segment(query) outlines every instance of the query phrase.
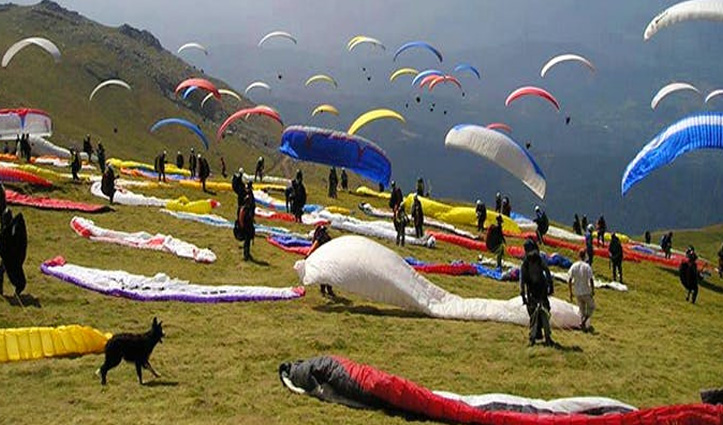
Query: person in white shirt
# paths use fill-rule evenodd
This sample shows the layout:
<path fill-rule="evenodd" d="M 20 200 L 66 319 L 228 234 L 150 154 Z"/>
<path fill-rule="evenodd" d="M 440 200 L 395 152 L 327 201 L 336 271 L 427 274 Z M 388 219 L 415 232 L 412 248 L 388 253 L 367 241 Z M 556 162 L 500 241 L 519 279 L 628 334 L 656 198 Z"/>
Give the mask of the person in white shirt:
<path fill-rule="evenodd" d="M 579 306 L 581 317 L 581 328 L 585 331 L 590 330 L 587 323 L 591 316 L 595 308 L 593 271 L 590 265 L 585 261 L 587 255 L 585 249 L 578 252 L 580 260 L 573 264 L 569 271 L 570 276 L 568 281 L 570 293 L 570 302 L 573 302 L 573 294 L 576 298 L 577 304 Z"/>

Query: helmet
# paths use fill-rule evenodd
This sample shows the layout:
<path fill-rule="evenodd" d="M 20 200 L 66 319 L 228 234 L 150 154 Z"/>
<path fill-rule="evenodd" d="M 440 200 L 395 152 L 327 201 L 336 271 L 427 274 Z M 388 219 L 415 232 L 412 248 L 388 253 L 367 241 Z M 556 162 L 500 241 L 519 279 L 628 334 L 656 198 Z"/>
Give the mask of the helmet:
<path fill-rule="evenodd" d="M 594 226 L 592 224 L 588 224 L 587 230 L 590 232 L 592 232 L 594 230 Z"/>
<path fill-rule="evenodd" d="M 482 201 L 481 203 L 481 200 L 477 199 L 479 200 L 476 200 L 476 205 L 481 205 Z"/>
<path fill-rule="evenodd" d="M 391 186 L 394 187 L 396 186 L 396 182 L 394 180 L 391 182 Z"/>
<path fill-rule="evenodd" d="M 540 209 L 539 205 L 536 205 L 534 209 L 537 213 L 538 211 L 539 213 Z"/>
<path fill-rule="evenodd" d="M 685 253 L 686 257 L 693 260 L 697 259 L 697 254 L 696 256 L 695 248 L 691 245 L 686 249 Z"/>
<path fill-rule="evenodd" d="M 502 196 L 501 195 L 500 191 L 499 193 L 498 191 L 495 196 L 498 197 Z"/>

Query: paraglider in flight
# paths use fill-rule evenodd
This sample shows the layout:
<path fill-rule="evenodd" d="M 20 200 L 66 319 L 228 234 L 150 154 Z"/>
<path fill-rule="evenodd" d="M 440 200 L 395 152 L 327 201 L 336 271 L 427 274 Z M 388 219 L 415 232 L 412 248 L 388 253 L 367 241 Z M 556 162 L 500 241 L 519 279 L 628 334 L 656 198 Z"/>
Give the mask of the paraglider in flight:
<path fill-rule="evenodd" d="M 661 88 L 654 97 L 651 102 L 651 107 L 654 111 L 658 105 L 664 98 L 670 94 L 678 91 L 685 90 L 692 91 L 700 95 L 700 91 L 694 86 L 688 83 L 671 83 Z"/>
<path fill-rule="evenodd" d="M 430 76 L 443 76 L 445 75 L 442 71 L 434 69 L 428 69 L 418 73 L 417 74 L 412 81 L 411 86 L 415 86 L 419 83 L 426 78 Z"/>
<path fill-rule="evenodd" d="M 560 109 L 559 102 L 550 93 L 543 89 L 538 87 L 526 86 L 528 87 L 522 87 L 512 92 L 507 98 L 504 105 L 509 106 L 513 102 L 519 98 L 532 95 L 540 97 L 546 100 L 550 103 L 559 111 Z"/>
<path fill-rule="evenodd" d="M 402 53 L 407 50 L 414 48 L 422 48 L 427 50 L 431 52 L 438 58 L 439 62 L 443 62 L 443 58 L 441 52 L 428 43 L 423 41 L 413 41 L 404 44 L 398 48 L 394 55 L 393 61 L 396 61 L 397 57 Z"/>
<path fill-rule="evenodd" d="M 419 72 L 419 71 L 413 68 L 412 68 L 406 67 L 408 68 L 402 68 L 398 69 L 391 74 L 388 81 L 392 82 L 397 78 L 402 75 L 412 75 L 416 76 Z"/>
<path fill-rule="evenodd" d="M 690 0 L 675 4 L 658 14 L 647 26 L 644 33 L 644 40 L 648 40 L 656 34 L 660 30 L 666 27 L 680 22 L 694 20 L 723 21 L 723 3 L 719 0 Z"/>
<path fill-rule="evenodd" d="M 419 96 L 417 96 L 415 100 L 416 100 L 417 103 L 420 103 L 421 101 L 421 97 Z"/>
<path fill-rule="evenodd" d="M 263 115 L 273 119 L 283 126 L 283 123 L 279 114 L 271 108 L 266 106 L 258 106 L 260 107 L 242 109 L 236 112 L 227 118 L 218 129 L 216 136 L 217 140 L 221 140 L 224 133 L 228 126 L 235 121 L 241 118 L 245 118 L 251 115 Z"/>
<path fill-rule="evenodd" d="M 231 90 L 223 89 L 219 89 L 219 93 L 223 95 L 227 95 L 234 98 L 238 101 L 242 100 L 240 95 L 239 95 L 235 92 Z M 215 96 L 214 95 L 213 93 L 208 93 L 204 98 L 201 103 L 201 108 L 203 108 L 206 102 Z"/>
<path fill-rule="evenodd" d="M 723 94 L 723 90 L 719 89 L 711 91 L 705 98 L 705 103 L 707 103 L 712 99 L 722 94 Z"/>
<path fill-rule="evenodd" d="M 347 48 L 350 52 L 354 50 L 354 48 L 361 44 L 370 44 L 374 46 L 379 47 L 383 50 L 386 50 L 386 48 L 380 40 L 371 37 L 360 35 L 361 36 L 356 36 L 349 40 L 347 44 Z"/>
<path fill-rule="evenodd" d="M 281 31 L 274 31 L 267 34 L 259 41 L 258 46 L 260 47 L 267 41 L 273 38 L 284 38 L 291 41 L 295 44 L 297 44 L 297 39 L 287 32 Z"/>
<path fill-rule="evenodd" d="M 40 47 L 50 54 L 54 59 L 55 63 L 60 63 L 61 54 L 57 46 L 51 41 L 45 38 L 39 37 L 30 37 L 17 42 L 10 47 L 8 49 L 3 56 L 1 64 L 3 68 L 7 67 L 10 62 L 17 53 L 26 47 L 31 45 L 35 45 Z"/>
<path fill-rule="evenodd" d="M 494 130 L 503 130 L 509 133 L 513 132 L 512 131 L 512 129 L 509 125 L 502 123 L 491 123 L 486 126 L 487 129 Z"/>
<path fill-rule="evenodd" d="M 195 133 L 201 141 L 207 151 L 209 148 L 209 144 L 208 140 L 198 125 L 192 123 L 184 119 L 180 118 L 168 118 L 160 120 L 153 125 L 150 130 L 152 133 L 155 132 L 162 127 L 173 124 L 178 125 L 185 127 Z"/>
<path fill-rule="evenodd" d="M 271 91 L 271 87 L 266 83 L 262 81 L 256 81 L 251 83 L 245 88 L 244 95 L 248 95 L 249 91 L 250 91 L 255 88 L 263 88 L 269 91 Z"/>
<path fill-rule="evenodd" d="M 571 116 L 567 116 L 565 120 L 566 125 L 569 125 L 571 122 Z"/>
<path fill-rule="evenodd" d="M 178 54 L 187 49 L 192 49 L 190 48 L 196 49 L 202 51 L 205 55 L 209 54 L 207 48 L 202 45 L 196 42 L 190 42 L 185 44 L 178 48 L 177 53 Z"/>
<path fill-rule="evenodd" d="M 308 86 L 316 82 L 326 82 L 331 84 L 336 88 L 338 88 L 338 85 L 336 81 L 332 77 L 325 74 L 318 74 L 313 76 L 306 80 L 305 85 L 306 86 Z"/>
<path fill-rule="evenodd" d="M 678 157 L 690 151 L 702 149 L 723 149 L 723 113 L 704 113 L 690 116 L 675 123 L 664 130 L 645 146 L 627 166 L 621 181 L 621 191 L 623 196 L 629 191 L 631 187 L 644 178 L 653 171 L 672 162 Z"/>
<path fill-rule="evenodd" d="M 459 80 L 455 77 L 450 75 L 447 75 L 442 77 L 437 76 L 434 80 L 430 82 L 429 87 L 429 91 L 433 91 L 434 87 L 441 83 L 445 83 L 450 82 L 454 84 L 461 90 L 462 90 L 462 86 Z"/>
<path fill-rule="evenodd" d="M 323 104 L 318 106 L 312 111 L 312 117 L 317 115 L 323 112 L 330 113 L 337 116 L 339 115 L 339 112 L 337 108 L 331 105 L 327 104 Z"/>
<path fill-rule="evenodd" d="M 93 98 L 97 92 L 105 87 L 113 85 L 125 88 L 128 90 L 131 90 L 131 86 L 123 80 L 115 79 L 111 79 L 102 82 L 95 87 L 92 91 L 89 97 L 89 102 L 93 100 Z"/>
<path fill-rule="evenodd" d="M 519 179 L 540 198 L 544 199 L 546 188 L 546 178 L 541 169 L 532 157 L 508 136 L 500 132 L 471 124 L 462 124 L 454 127 L 447 133 L 445 140 L 445 146 L 458 148 L 466 150 L 488 159 L 509 172 Z"/>
<path fill-rule="evenodd" d="M 456 72 L 467 71 L 473 74 L 478 78 L 476 79 L 481 79 L 481 75 L 478 69 L 470 64 L 462 63 L 458 65 L 454 68 L 454 72 Z"/>
<path fill-rule="evenodd" d="M 359 116 L 351 125 L 347 131 L 348 134 L 353 135 L 364 126 L 376 120 L 391 118 L 401 121 L 402 123 L 406 123 L 406 121 L 402 115 L 390 109 L 376 109 L 367 112 Z"/>
<path fill-rule="evenodd" d="M 581 63 L 591 70 L 589 71 L 595 72 L 596 70 L 592 62 L 585 58 L 579 55 L 575 54 L 563 54 L 554 57 L 544 64 L 541 70 L 540 74 L 543 79 L 550 69 L 561 63 L 571 61 L 575 61 Z"/>
<path fill-rule="evenodd" d="M 277 77 L 280 81 L 283 77 L 281 74 L 278 74 Z"/>
<path fill-rule="evenodd" d="M 214 97 L 220 101 L 221 95 L 215 85 L 209 81 L 201 78 L 191 78 L 186 80 L 185 80 L 178 85 L 175 90 L 176 96 L 182 90 L 186 89 L 190 87 L 196 87 L 207 91 L 213 93 Z"/>
<path fill-rule="evenodd" d="M 196 86 L 191 86 L 187 88 L 186 88 L 182 95 L 182 99 L 187 99 L 189 95 L 193 92 L 199 88 Z M 210 94 L 213 96 L 213 93 Z"/>
<path fill-rule="evenodd" d="M 433 75 L 428 75 L 428 76 L 422 79 L 419 85 L 419 88 L 422 89 L 426 87 L 428 85 L 433 81 L 439 78 L 444 78 L 443 76 Z"/>
<path fill-rule="evenodd" d="M 528 150 L 530 149 L 532 145 L 531 142 L 527 142 L 526 145 L 526 149 Z"/>
<path fill-rule="evenodd" d="M 384 151 L 374 143 L 362 137 L 332 130 L 311 127 L 297 126 L 290 126 L 284 130 L 281 140 L 280 152 L 294 159 L 318 163 L 338 167 L 344 167 L 374 182 L 388 186 L 391 178 L 391 162 Z"/>

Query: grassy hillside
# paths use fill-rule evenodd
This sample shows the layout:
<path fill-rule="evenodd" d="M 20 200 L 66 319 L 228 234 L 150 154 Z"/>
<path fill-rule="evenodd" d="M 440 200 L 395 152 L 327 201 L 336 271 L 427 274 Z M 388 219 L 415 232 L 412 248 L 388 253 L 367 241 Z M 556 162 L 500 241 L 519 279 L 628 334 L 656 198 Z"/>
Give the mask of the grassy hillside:
<path fill-rule="evenodd" d="M 116 28 L 106 27 L 65 9 L 48 0 L 31 7 L 5 5 L 0 8 L 0 50 L 4 51 L 19 39 L 32 36 L 46 37 L 56 43 L 62 54 L 61 62 L 55 66 L 51 57 L 37 47 L 31 46 L 17 54 L 8 67 L 1 72 L 0 99 L 2 107 L 32 107 L 47 110 L 53 119 L 55 143 L 64 146 L 80 145 L 85 134 L 90 133 L 95 141 L 102 140 L 110 156 L 131 157 L 150 161 L 163 148 L 174 154 L 177 149 L 187 153 L 191 146 L 198 151 L 202 147 L 195 135 L 182 128 L 167 127 L 154 134 L 148 132 L 151 125 L 161 118 L 182 117 L 199 124 L 210 140 L 214 140 L 218 125 L 231 112 L 252 104 L 248 101 L 239 102 L 224 95 L 222 105 L 215 101 L 209 101 L 201 112 L 200 102 L 205 93 L 192 93 L 185 102 L 173 92 L 177 84 L 189 77 L 210 78 L 164 49 L 152 34 L 126 25 Z M 246 122 L 238 122 L 236 135 L 214 143 L 209 153 L 212 167 L 219 167 L 216 155 L 224 154 L 229 167 L 235 168 L 242 164 L 249 168 L 261 151 L 268 154 L 275 145 L 280 133 L 279 125 L 267 119 L 253 117 Z M 91 105 L 88 100 L 89 94 L 98 83 L 111 78 L 119 78 L 129 83 L 134 89 L 130 92 L 115 86 L 98 92 Z M 267 166 L 273 166 L 278 156 L 272 155 Z M 228 88 L 225 83 L 212 79 L 221 88 Z"/>

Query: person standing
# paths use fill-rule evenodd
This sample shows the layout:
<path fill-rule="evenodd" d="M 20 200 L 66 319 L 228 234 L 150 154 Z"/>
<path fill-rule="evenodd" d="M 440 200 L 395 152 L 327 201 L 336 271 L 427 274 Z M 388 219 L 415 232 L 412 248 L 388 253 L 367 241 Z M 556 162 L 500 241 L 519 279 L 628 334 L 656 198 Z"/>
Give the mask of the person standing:
<path fill-rule="evenodd" d="M 535 211 L 536 217 L 534 220 L 537 226 L 536 231 L 537 238 L 539 243 L 544 245 L 544 237 L 549 229 L 549 220 L 545 212 L 541 210 L 540 206 L 535 206 Z"/>
<path fill-rule="evenodd" d="M 671 231 L 668 233 L 663 235 L 661 239 L 660 245 L 666 259 L 670 259 L 672 255 L 672 242 L 673 232 Z"/>
<path fill-rule="evenodd" d="M 348 192 L 349 188 L 348 187 L 348 176 L 344 167 L 342 167 L 340 176 L 341 186 L 342 190 Z"/>
<path fill-rule="evenodd" d="M 502 268 L 502 259 L 504 255 L 506 242 L 503 231 L 503 220 L 502 216 L 498 214 L 496 221 L 497 224 L 491 224 L 488 228 L 485 240 L 488 251 L 492 253 L 496 256 L 497 266 L 498 270 Z"/>
<path fill-rule="evenodd" d="M 2 234 L 6 227 L 10 225 L 12 221 L 13 216 L 11 211 L 7 205 L 5 189 L 2 183 L 0 181 L 0 234 Z M 1 296 L 4 292 L 3 286 L 4 282 L 5 269 L 2 258 L 0 258 L 0 294 Z"/>
<path fill-rule="evenodd" d="M 419 196 L 425 196 L 425 185 L 424 181 L 422 177 L 417 178 L 416 187 L 416 194 Z"/>
<path fill-rule="evenodd" d="M 252 259 L 250 249 L 252 241 L 255 235 L 255 228 L 254 224 L 255 212 L 255 199 L 254 199 L 252 183 L 249 182 L 246 190 L 247 194 L 244 200 L 244 204 L 237 209 L 237 219 L 235 224 L 234 233 L 235 237 L 243 242 L 243 260 L 248 261 Z"/>
<path fill-rule="evenodd" d="M 581 227 L 583 231 L 586 231 L 588 227 L 589 223 L 588 224 L 588 219 L 586 215 L 583 215 L 581 222 Z"/>
<path fill-rule="evenodd" d="M 593 262 L 594 256 L 594 242 L 593 233 L 594 229 L 592 224 L 588 224 L 585 235 L 586 257 L 587 262 L 591 267 Z"/>
<path fill-rule="evenodd" d="M 693 246 L 689 246 L 685 253 L 686 257 L 686 260 L 682 262 L 679 267 L 679 277 L 682 284 L 687 291 L 686 300 L 694 304 L 696 303 L 698 292 L 698 288 L 700 277 L 697 266 L 697 256 Z"/>
<path fill-rule="evenodd" d="M 409 223 L 409 219 L 405 211 L 404 205 L 400 204 L 396 210 L 394 216 L 394 226 L 397 233 L 396 236 L 396 245 L 404 247 L 405 245 L 406 227 Z"/>
<path fill-rule="evenodd" d="M 221 174 L 224 179 L 228 178 L 227 177 L 227 169 L 224 157 L 222 155 L 220 158 L 221 170 Z"/>
<path fill-rule="evenodd" d="M 499 214 L 500 213 L 501 213 L 502 204 L 502 200 L 501 193 L 499 192 L 497 192 L 495 196 L 495 212 Z"/>
<path fill-rule="evenodd" d="M 206 182 L 210 175 L 210 167 L 208 162 L 206 158 L 199 154 L 198 157 L 199 178 L 201 182 L 203 192 L 207 192 L 206 186 Z"/>
<path fill-rule="evenodd" d="M 31 146 L 29 142 L 29 134 L 23 134 L 20 139 L 21 153 L 23 157 L 27 163 L 30 163 L 31 159 L 31 155 L 32 151 Z"/>
<path fill-rule="evenodd" d="M 391 181 L 391 196 L 389 202 L 389 206 L 393 211 L 396 215 L 396 211 L 403 202 L 403 195 L 401 189 L 397 186 L 395 181 Z"/>
<path fill-rule="evenodd" d="M 307 258 L 317 249 L 331 240 L 331 238 L 328 233 L 326 226 L 322 224 L 317 226 L 314 232 L 312 239 L 312 245 L 306 257 Z M 320 285 L 321 296 L 328 296 L 332 298 L 336 297 L 332 285 L 325 284 Z"/>
<path fill-rule="evenodd" d="M 93 149 L 91 142 L 91 138 L 89 134 L 87 134 L 83 141 L 83 152 L 87 155 L 89 164 L 90 163 L 92 163 L 92 159 Z"/>
<path fill-rule="evenodd" d="M 512 210 L 510 200 L 508 196 L 505 196 L 502 201 L 502 214 L 510 218 Z"/>
<path fill-rule="evenodd" d="M 176 162 L 176 166 L 179 170 L 184 168 L 184 157 L 180 150 L 178 152 L 177 150 Z"/>
<path fill-rule="evenodd" d="M 601 215 L 598 220 L 597 223 L 597 241 L 599 245 L 605 246 L 605 235 L 607 228 L 606 222 L 603 215 Z"/>
<path fill-rule="evenodd" d="M 587 254 L 585 250 L 579 250 L 579 260 L 572 265 L 569 271 L 569 276 L 568 283 L 570 294 L 570 302 L 573 302 L 573 295 L 574 295 L 581 314 L 581 328 L 584 332 L 590 330 L 588 322 L 595 308 L 594 295 L 594 283 L 593 272 L 591 266 L 585 262 Z"/>
<path fill-rule="evenodd" d="M 582 228 L 578 214 L 574 214 L 574 221 L 572 227 L 574 233 L 578 235 L 582 235 Z"/>
<path fill-rule="evenodd" d="M 297 184 L 296 179 L 292 180 L 290 185 L 286 187 L 285 192 L 285 205 L 287 213 L 293 213 L 294 209 L 294 196 Z"/>
<path fill-rule="evenodd" d="M 329 173 L 328 182 L 328 198 L 336 199 L 337 198 L 338 176 L 337 178 L 336 168 L 332 166 Z"/>
<path fill-rule="evenodd" d="M 193 178 L 197 177 L 197 156 L 194 148 L 191 148 L 188 164 L 189 165 L 190 177 Z"/>
<path fill-rule="evenodd" d="M 80 181 L 78 174 L 81 169 L 81 163 L 79 153 L 75 148 L 70 149 L 71 155 L 71 168 L 72 178 L 74 182 Z"/>
<path fill-rule="evenodd" d="M 101 183 L 101 192 L 107 196 L 108 196 L 111 205 L 113 204 L 114 196 L 116 191 L 115 187 L 115 183 L 116 177 L 112 166 L 108 166 L 105 170 L 102 176 Z"/>
<path fill-rule="evenodd" d="M 97 148 L 97 153 L 98 163 L 101 173 L 104 173 L 106 169 L 106 155 L 105 150 L 103 144 L 99 141 Z"/>
<path fill-rule="evenodd" d="M 257 161 L 255 170 L 254 181 L 263 181 L 263 177 L 265 165 L 265 161 L 263 157 L 264 156 L 260 156 Z"/>
<path fill-rule="evenodd" d="M 245 185 L 243 181 L 243 168 L 239 168 L 237 172 L 232 177 L 231 185 L 232 183 L 232 189 L 237 196 L 237 207 L 241 207 L 244 201 L 247 194 Z"/>
<path fill-rule="evenodd" d="M 542 259 L 538 249 L 531 249 L 526 255 L 520 268 L 520 295 L 529 315 L 529 345 L 533 346 L 544 334 L 544 344 L 550 346 L 554 344 L 551 335 L 550 321 L 551 309 L 548 297 L 554 293 L 554 288 L 549 270 Z M 530 246 L 535 246 L 534 242 L 530 241 Z"/>
<path fill-rule="evenodd" d="M 305 186 L 303 182 L 303 176 L 299 173 L 297 173 L 296 186 L 294 190 L 294 198 L 293 205 L 294 215 L 297 223 L 302 223 L 302 218 L 304 210 L 307 200 L 307 194 Z"/>
<path fill-rule="evenodd" d="M 419 196 L 415 194 L 411 212 L 412 217 L 415 230 L 415 237 L 419 239 L 424 236 L 423 226 L 424 222 L 424 216 L 423 209 Z"/>
<path fill-rule="evenodd" d="M 644 236 L 645 243 L 649 245 L 651 242 L 651 235 L 650 231 L 646 230 Z"/>
<path fill-rule="evenodd" d="M 613 281 L 617 281 L 617 275 L 619 274 L 620 278 L 619 282 L 623 284 L 623 273 L 622 269 L 623 257 L 623 251 L 622 244 L 614 231 L 611 235 L 610 242 L 608 248 L 610 261 L 612 266 Z"/>
<path fill-rule="evenodd" d="M 485 230 L 485 223 L 487 216 L 487 211 L 486 206 L 479 198 L 476 202 L 475 212 L 477 220 L 477 232 L 481 232 Z"/>

